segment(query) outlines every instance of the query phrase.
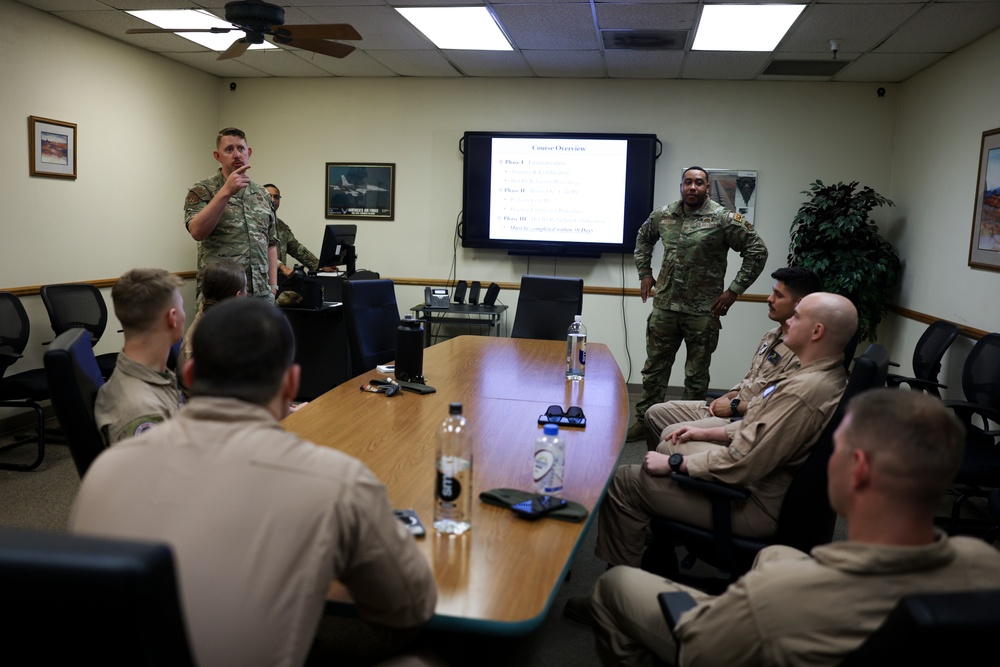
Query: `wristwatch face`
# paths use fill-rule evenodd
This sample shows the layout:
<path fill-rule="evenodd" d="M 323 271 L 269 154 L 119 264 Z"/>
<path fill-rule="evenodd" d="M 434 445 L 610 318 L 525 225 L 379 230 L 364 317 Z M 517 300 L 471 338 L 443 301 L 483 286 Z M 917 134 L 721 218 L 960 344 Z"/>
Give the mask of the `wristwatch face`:
<path fill-rule="evenodd" d="M 676 453 L 670 456 L 668 460 L 668 464 L 673 472 L 680 472 L 680 467 L 683 461 L 683 455 Z"/>

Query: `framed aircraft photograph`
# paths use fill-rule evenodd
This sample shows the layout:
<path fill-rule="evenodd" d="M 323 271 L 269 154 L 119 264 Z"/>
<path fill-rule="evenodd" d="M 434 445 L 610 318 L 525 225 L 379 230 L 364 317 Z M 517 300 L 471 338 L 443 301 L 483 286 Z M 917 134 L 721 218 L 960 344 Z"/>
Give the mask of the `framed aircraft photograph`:
<path fill-rule="evenodd" d="M 325 217 L 329 219 L 365 219 L 394 220 L 395 163 L 341 163 L 327 162 L 326 169 Z"/>

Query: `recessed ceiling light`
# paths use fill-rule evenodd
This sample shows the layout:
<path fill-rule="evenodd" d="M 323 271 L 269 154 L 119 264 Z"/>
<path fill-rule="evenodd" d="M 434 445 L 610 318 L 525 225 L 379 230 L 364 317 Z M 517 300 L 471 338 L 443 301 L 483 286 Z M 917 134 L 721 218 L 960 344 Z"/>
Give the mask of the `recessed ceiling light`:
<path fill-rule="evenodd" d="M 728 51 L 773 51 L 803 10 L 805 5 L 726 5 L 704 5 L 692 49 L 697 50 Z"/>
<path fill-rule="evenodd" d="M 247 33 L 234 28 L 232 24 L 206 11 L 198 10 L 135 10 L 127 13 L 162 29 L 192 29 L 205 30 L 213 28 L 225 28 L 231 31 L 223 33 L 193 32 L 178 32 L 177 35 L 214 51 L 225 52 L 233 42 L 244 37 Z M 278 47 L 266 42 L 262 44 L 251 45 L 249 49 L 274 49 Z"/>
<path fill-rule="evenodd" d="M 492 11 L 486 7 L 419 7 L 403 8 L 397 7 L 396 10 L 439 48 L 446 49 L 509 51 L 513 49 Z"/>

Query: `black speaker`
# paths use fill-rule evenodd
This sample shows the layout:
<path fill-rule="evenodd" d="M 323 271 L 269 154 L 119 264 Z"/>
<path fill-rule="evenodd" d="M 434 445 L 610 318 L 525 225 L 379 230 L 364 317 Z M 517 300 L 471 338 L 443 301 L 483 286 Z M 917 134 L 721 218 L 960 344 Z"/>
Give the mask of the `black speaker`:
<path fill-rule="evenodd" d="M 479 297 L 481 289 L 481 285 L 480 281 L 472 281 L 469 291 L 469 303 L 472 305 L 478 305 L 479 301 Z"/>
<path fill-rule="evenodd" d="M 459 280 L 456 285 L 454 295 L 454 302 L 460 304 L 464 302 L 467 286 L 466 280 Z"/>
<path fill-rule="evenodd" d="M 483 306 L 494 306 L 498 296 L 500 289 L 499 285 L 493 281 L 488 287 L 483 300 Z"/>

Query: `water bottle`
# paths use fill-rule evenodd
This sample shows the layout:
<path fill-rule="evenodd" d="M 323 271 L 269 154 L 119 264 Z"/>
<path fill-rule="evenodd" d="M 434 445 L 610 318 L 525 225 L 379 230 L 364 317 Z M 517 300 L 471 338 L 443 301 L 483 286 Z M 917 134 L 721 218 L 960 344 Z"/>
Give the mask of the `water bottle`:
<path fill-rule="evenodd" d="M 462 403 L 451 403 L 449 407 L 449 416 L 442 424 L 438 431 L 437 439 L 434 528 L 441 533 L 460 535 L 471 529 L 471 518 L 473 493 L 472 484 L 472 451 L 466 419 L 462 415 Z"/>
<path fill-rule="evenodd" d="M 575 315 L 575 321 L 569 326 L 567 338 L 567 355 L 566 378 L 571 381 L 582 380 L 585 374 L 586 353 L 587 331 L 581 320 L 581 315 Z"/>
<path fill-rule="evenodd" d="M 543 435 L 536 439 L 533 468 L 533 476 L 535 492 L 539 494 L 561 496 L 563 486 L 565 455 L 565 442 L 558 437 L 558 426 L 553 423 L 544 424 Z"/>

